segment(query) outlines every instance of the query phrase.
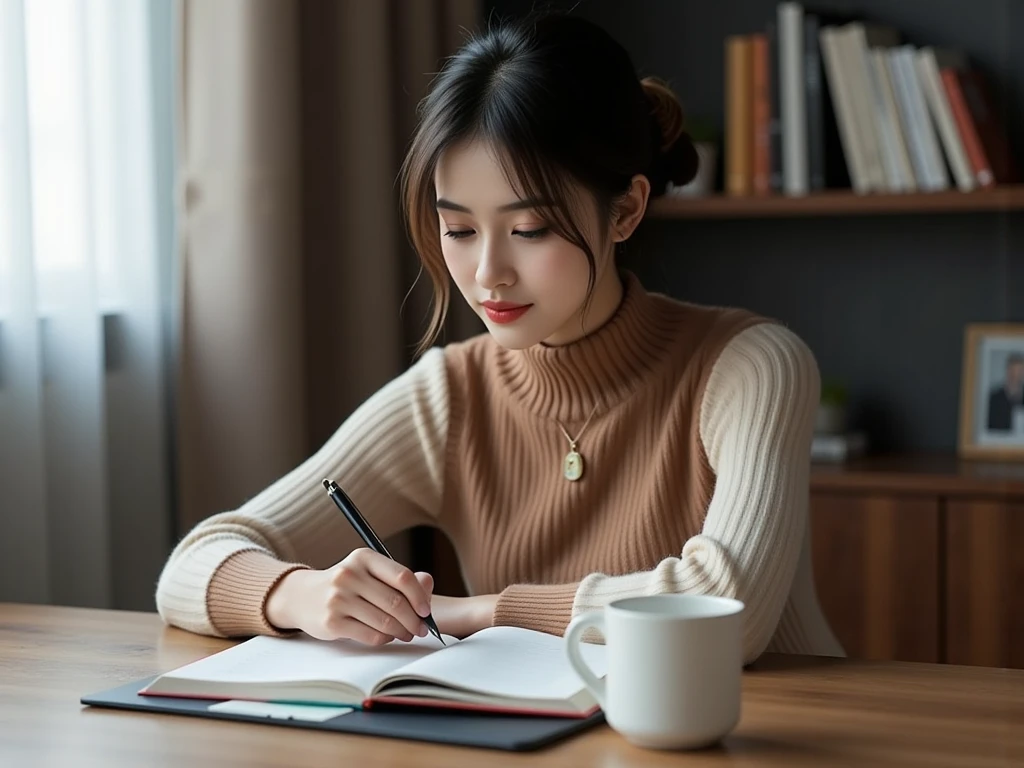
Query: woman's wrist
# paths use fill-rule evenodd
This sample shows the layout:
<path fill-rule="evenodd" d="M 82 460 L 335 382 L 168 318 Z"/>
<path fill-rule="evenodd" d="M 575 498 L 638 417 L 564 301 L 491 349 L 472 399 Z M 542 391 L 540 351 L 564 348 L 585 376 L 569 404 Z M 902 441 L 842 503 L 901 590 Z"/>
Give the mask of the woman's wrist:
<path fill-rule="evenodd" d="M 480 595 L 474 598 L 477 604 L 475 607 L 475 623 L 477 630 L 484 629 L 493 625 L 493 619 L 497 604 L 498 598 L 497 594 Z"/>
<path fill-rule="evenodd" d="M 264 605 L 264 614 L 266 621 L 278 630 L 285 631 L 299 628 L 293 610 L 301 590 L 298 585 L 309 572 L 307 569 L 298 569 L 285 574 L 270 591 Z"/>

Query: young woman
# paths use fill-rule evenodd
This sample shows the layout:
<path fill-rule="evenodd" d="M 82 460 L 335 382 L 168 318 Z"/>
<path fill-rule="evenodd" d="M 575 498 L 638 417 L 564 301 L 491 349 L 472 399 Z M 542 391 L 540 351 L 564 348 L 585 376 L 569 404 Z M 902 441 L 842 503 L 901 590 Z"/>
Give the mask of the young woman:
<path fill-rule="evenodd" d="M 469 43 L 444 66 L 427 99 L 402 175 L 405 209 L 413 242 L 435 286 L 435 313 L 418 362 L 364 403 L 314 456 L 235 511 L 219 514 L 197 525 L 175 548 L 158 583 L 157 606 L 165 621 L 196 632 L 232 636 L 301 630 L 320 638 L 380 643 L 426 635 L 422 618 L 431 611 L 442 632 L 462 637 L 491 624 L 509 624 L 560 634 L 574 615 L 633 594 L 701 593 L 736 597 L 745 603 L 745 658 L 750 662 L 766 649 L 841 656 L 813 588 L 808 521 L 809 448 L 819 388 L 817 365 L 807 346 L 784 326 L 746 311 L 682 303 L 644 290 L 636 277 L 615 267 L 616 253 L 639 225 L 651 197 L 694 176 L 697 160 L 674 95 L 656 80 L 639 81 L 627 52 L 601 29 L 580 19 L 553 15 L 537 22 L 502 26 Z M 452 539 L 472 598 L 433 596 L 431 580 L 365 548 L 322 489 L 322 478 L 337 479 L 383 538 L 418 524 L 437 526 Z M 444 318 L 452 280 L 489 332 L 462 343 L 431 347 Z"/>

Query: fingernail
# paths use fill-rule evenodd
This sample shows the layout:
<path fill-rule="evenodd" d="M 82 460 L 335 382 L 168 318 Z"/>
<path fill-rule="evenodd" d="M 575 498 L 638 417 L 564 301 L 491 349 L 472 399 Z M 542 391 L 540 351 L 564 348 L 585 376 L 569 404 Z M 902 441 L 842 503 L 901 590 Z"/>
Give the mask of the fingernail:
<path fill-rule="evenodd" d="M 428 634 L 428 630 L 425 624 L 421 624 L 419 628 L 417 633 L 419 637 L 424 637 Z"/>
<path fill-rule="evenodd" d="M 425 618 L 430 614 L 430 610 L 429 606 L 424 604 L 417 611 L 420 616 Z"/>

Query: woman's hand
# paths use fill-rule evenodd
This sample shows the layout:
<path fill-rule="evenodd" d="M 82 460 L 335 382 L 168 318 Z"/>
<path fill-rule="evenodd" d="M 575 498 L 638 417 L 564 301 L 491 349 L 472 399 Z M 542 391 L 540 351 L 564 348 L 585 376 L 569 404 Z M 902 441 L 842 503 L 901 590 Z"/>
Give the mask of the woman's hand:
<path fill-rule="evenodd" d="M 431 604 L 433 617 L 441 633 L 461 638 L 465 637 L 492 625 L 498 595 L 482 595 L 470 597 L 433 596 Z"/>
<path fill-rule="evenodd" d="M 354 551 L 340 562 L 326 570 L 297 570 L 286 575 L 269 594 L 265 607 L 266 619 L 278 629 L 299 629 L 316 638 L 327 640 L 350 638 L 368 645 L 382 645 L 395 639 L 409 641 L 415 636 L 426 636 L 427 630 L 422 618 L 430 613 L 433 579 L 428 573 L 416 573 L 385 556 L 365 547 Z"/>

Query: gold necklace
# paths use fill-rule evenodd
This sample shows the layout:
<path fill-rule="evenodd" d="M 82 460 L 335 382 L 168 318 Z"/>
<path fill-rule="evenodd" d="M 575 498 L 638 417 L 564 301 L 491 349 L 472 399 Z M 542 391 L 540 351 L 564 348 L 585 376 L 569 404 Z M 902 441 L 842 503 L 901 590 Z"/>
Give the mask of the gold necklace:
<path fill-rule="evenodd" d="M 563 459 L 562 472 L 565 479 L 573 483 L 582 477 L 584 468 L 583 458 L 577 449 L 578 442 L 589 425 L 597 409 L 597 404 L 575 438 L 571 437 L 559 421 L 555 420 L 563 434 L 569 443 L 569 451 Z"/>

